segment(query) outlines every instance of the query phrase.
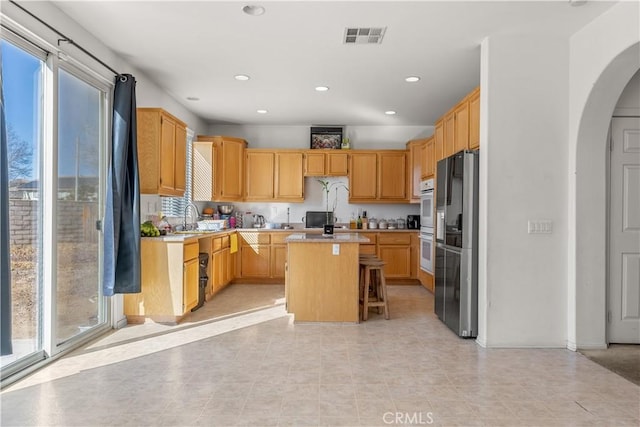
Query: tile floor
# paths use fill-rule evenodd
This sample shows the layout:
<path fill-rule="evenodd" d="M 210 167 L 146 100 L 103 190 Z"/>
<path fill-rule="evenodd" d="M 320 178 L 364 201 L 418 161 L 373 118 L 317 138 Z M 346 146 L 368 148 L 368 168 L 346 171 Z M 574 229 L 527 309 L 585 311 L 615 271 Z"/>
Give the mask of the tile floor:
<path fill-rule="evenodd" d="M 607 426 L 640 425 L 640 388 L 577 353 L 561 349 L 483 349 L 473 341 L 457 338 L 434 316 L 432 295 L 418 286 L 396 286 L 389 289 L 391 321 L 373 313 L 369 321 L 361 324 L 294 324 L 282 305 L 283 285 L 236 285 L 228 288 L 179 327 L 148 324 L 127 327 L 108 335 L 1 391 L 1 426 L 390 426 L 408 425 L 467 426 Z M 238 309 L 242 314 L 224 316 Z"/>

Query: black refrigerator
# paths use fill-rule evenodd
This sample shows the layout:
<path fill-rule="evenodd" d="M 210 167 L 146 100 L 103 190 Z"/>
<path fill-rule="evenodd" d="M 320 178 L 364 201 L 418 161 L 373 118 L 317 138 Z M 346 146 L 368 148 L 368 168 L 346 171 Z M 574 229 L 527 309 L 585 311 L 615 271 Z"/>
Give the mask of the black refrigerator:
<path fill-rule="evenodd" d="M 477 254 L 478 238 L 478 179 L 479 151 L 462 151 L 437 162 L 436 191 L 436 217 L 435 278 L 435 311 L 439 319 L 460 337 L 476 337 L 478 328 L 478 289 L 477 282 L 478 258 Z"/>

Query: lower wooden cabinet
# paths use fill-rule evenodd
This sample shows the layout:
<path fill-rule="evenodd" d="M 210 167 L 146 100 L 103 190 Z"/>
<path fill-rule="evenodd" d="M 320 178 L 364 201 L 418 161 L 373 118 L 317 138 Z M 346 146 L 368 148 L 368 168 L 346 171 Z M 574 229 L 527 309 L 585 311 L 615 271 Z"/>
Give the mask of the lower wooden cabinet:
<path fill-rule="evenodd" d="M 144 238 L 141 242 L 141 292 L 133 294 L 124 294 L 124 313 L 130 323 L 143 323 L 147 317 L 155 321 L 173 323 L 180 321 L 198 302 L 199 270 L 199 241 L 164 241 L 160 239 Z"/>
<path fill-rule="evenodd" d="M 390 279 L 407 279 L 412 278 L 411 251 L 411 233 L 380 233 L 378 237 L 378 249 L 379 257 L 386 263 L 385 268 L 385 276 Z"/>
<path fill-rule="evenodd" d="M 183 293 L 184 311 L 187 312 L 197 305 L 199 296 L 199 259 L 196 258 L 183 263 Z"/>

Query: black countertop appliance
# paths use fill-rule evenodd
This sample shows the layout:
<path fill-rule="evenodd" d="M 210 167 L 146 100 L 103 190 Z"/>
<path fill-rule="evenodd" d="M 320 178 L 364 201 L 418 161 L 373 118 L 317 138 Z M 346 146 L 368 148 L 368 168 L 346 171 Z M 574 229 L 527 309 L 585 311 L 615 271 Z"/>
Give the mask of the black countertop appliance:
<path fill-rule="evenodd" d="M 410 229 L 420 229 L 420 215 L 407 215 L 407 228 Z"/>

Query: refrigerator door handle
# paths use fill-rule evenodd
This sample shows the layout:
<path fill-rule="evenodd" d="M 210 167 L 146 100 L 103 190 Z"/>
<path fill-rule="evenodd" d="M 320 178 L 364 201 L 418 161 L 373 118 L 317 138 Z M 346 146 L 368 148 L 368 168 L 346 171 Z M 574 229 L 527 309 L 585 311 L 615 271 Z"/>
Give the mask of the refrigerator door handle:
<path fill-rule="evenodd" d="M 440 241 L 444 241 L 445 215 L 444 211 L 439 210 L 437 213 L 436 234 L 436 240 Z"/>

